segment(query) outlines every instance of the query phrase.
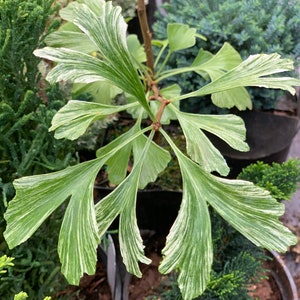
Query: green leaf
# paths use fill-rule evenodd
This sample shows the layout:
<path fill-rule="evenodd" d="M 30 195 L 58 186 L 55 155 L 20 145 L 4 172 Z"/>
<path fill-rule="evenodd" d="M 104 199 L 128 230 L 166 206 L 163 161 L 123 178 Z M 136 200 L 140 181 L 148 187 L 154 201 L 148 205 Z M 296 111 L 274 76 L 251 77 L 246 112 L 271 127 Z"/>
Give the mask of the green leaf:
<path fill-rule="evenodd" d="M 252 183 L 245 181 L 223 179 L 210 175 L 211 186 L 213 184 L 214 196 L 207 199 L 208 201 L 221 216 L 229 223 L 256 245 L 260 247 L 281 252 L 285 252 L 287 247 L 296 243 L 297 239 L 278 219 L 284 212 L 284 204 L 279 202 L 270 196 L 269 192 L 256 186 Z"/>
<path fill-rule="evenodd" d="M 10 248 L 13 248 L 18 245 L 27 240 L 38 228 L 64 201 L 70 197 L 69 203 L 64 217 L 59 237 L 58 251 L 62 265 L 62 271 L 70 284 L 78 284 L 81 276 L 85 273 L 89 274 L 93 274 L 95 270 L 97 258 L 96 249 L 99 243 L 98 231 L 95 214 L 93 200 L 93 183 L 99 169 L 103 164 L 105 160 L 97 159 L 70 167 L 61 171 L 52 173 L 20 178 L 14 181 L 14 186 L 16 190 L 16 195 L 9 205 L 5 215 L 7 226 L 4 236 Z"/>
<path fill-rule="evenodd" d="M 119 151 L 114 153 L 106 162 L 107 169 L 106 170 L 108 174 L 108 178 L 111 183 L 115 185 L 119 184 L 125 179 L 128 169 L 129 161 L 132 149 L 132 142 L 125 143 L 135 134 L 140 131 L 140 126 L 137 122 L 132 128 L 115 139 L 105 146 L 100 148 L 96 153 L 97 157 L 104 155 L 103 153 L 109 152 L 116 148 L 119 144 L 125 144 Z"/>
<path fill-rule="evenodd" d="M 68 48 L 86 53 L 91 53 L 97 51 L 97 46 L 73 23 L 75 16 L 75 10 L 80 7 L 80 2 L 70 2 L 67 7 L 60 9 L 59 13 L 62 19 L 69 22 L 63 24 L 59 29 L 59 31 L 56 31 L 48 35 L 45 40 L 47 46 Z M 104 4 L 103 0 L 89 0 L 87 1 L 80 1 L 81 3 L 85 3 L 92 11 L 98 15 L 102 13 L 102 7 Z M 101 5 L 98 4 L 101 1 Z"/>
<path fill-rule="evenodd" d="M 252 109 L 252 103 L 250 95 L 247 90 L 243 87 L 238 87 L 236 88 L 235 88 L 217 93 L 212 94 L 212 102 L 217 106 L 223 108 L 231 108 L 235 106 L 238 110 Z"/>
<path fill-rule="evenodd" d="M 7 226 L 4 236 L 10 248 L 13 248 L 27 240 L 50 215 L 65 201 L 70 198 L 63 221 L 59 237 L 58 251 L 62 265 L 62 271 L 70 284 L 78 284 L 82 273 L 93 274 L 95 270 L 97 258 L 96 249 L 99 242 L 98 228 L 95 213 L 93 195 L 94 180 L 99 170 L 109 158 L 130 143 L 140 135 L 152 128 L 147 127 L 132 135 L 126 140 L 115 144 L 102 150 L 98 158 L 54 173 L 25 177 L 15 180 L 14 184 L 16 191 L 16 195 L 10 203 L 4 217 L 7 222 Z M 112 209 L 110 213 L 115 213 Z"/>
<path fill-rule="evenodd" d="M 141 157 L 143 155 L 143 164 L 140 176 L 139 188 L 141 189 L 145 188 L 148 183 L 155 181 L 159 173 L 160 173 L 167 167 L 171 157 L 170 153 L 152 141 L 148 147 L 149 147 L 148 151 L 144 154 L 143 154 L 143 150 L 146 146 L 148 139 L 145 135 L 138 136 L 138 138 L 134 140 L 133 149 L 134 158 L 136 159 Z"/>
<path fill-rule="evenodd" d="M 217 136 L 225 141 L 233 148 L 240 151 L 248 151 L 249 149 L 248 145 L 244 142 L 246 137 L 246 132 L 243 120 L 235 115 L 205 115 L 185 113 L 178 110 L 175 110 L 176 114 L 183 130 L 186 139 L 188 155 L 196 162 L 200 164 L 208 172 L 216 171 L 221 175 L 225 176 L 229 173 L 229 169 L 225 160 L 220 152 L 213 145 L 203 132 L 203 129 Z"/>
<path fill-rule="evenodd" d="M 88 94 L 92 96 L 93 98 L 93 102 L 105 104 L 109 105 L 116 96 L 122 92 L 119 88 L 107 81 L 97 81 L 88 84 L 80 83 L 74 83 L 72 89 L 73 98 L 78 99 L 79 94 Z"/>
<path fill-rule="evenodd" d="M 131 34 L 127 36 L 127 43 L 129 51 L 129 52 L 134 60 L 137 61 L 138 64 L 146 62 L 146 54 L 143 46 L 139 41 L 137 35 Z"/>
<path fill-rule="evenodd" d="M 128 271 L 138 277 L 142 277 L 138 262 L 149 264 L 152 261 L 144 255 L 143 247 L 143 242 L 138 229 L 135 210 L 137 193 L 138 188 L 143 165 L 151 144 L 154 133 L 153 131 L 152 133 L 144 145 L 142 152 L 135 163 L 131 172 L 116 189 L 100 201 L 96 206 L 96 212 L 100 236 L 102 236 L 107 230 L 115 218 L 120 214 L 119 235 L 121 255 Z"/>
<path fill-rule="evenodd" d="M 196 91 L 181 96 L 180 99 L 211 94 L 228 90 L 233 88 L 249 86 L 254 86 L 286 90 L 293 94 L 296 92 L 293 86 L 297 86 L 300 84 L 300 80 L 288 77 L 264 77 L 267 76 L 282 72 L 294 70 L 293 61 L 289 59 L 281 59 L 279 54 L 274 54 L 264 54 L 252 55 L 238 66 L 230 70 L 214 81 Z"/>
<path fill-rule="evenodd" d="M 191 299 L 199 295 L 205 288 L 207 281 L 207 274 L 210 268 L 211 261 L 210 259 L 212 250 L 207 231 L 204 226 L 208 226 L 205 221 L 197 220 L 203 218 L 204 203 L 207 202 L 227 221 L 256 245 L 265 248 L 282 252 L 286 250 L 288 246 L 297 242 L 297 238 L 279 221 L 278 217 L 282 215 L 284 211 L 284 205 L 278 202 L 270 196 L 269 192 L 255 186 L 249 182 L 238 180 L 230 180 L 217 177 L 210 174 L 205 171 L 198 165 L 182 154 L 167 134 L 162 129 L 161 131 L 173 149 L 178 159 L 184 182 L 184 188 L 188 190 L 183 192 L 184 197 L 190 200 L 189 206 L 190 212 L 187 207 L 184 212 L 180 212 L 176 221 L 170 232 L 165 249 L 163 251 L 165 257 L 159 269 L 164 273 L 170 271 L 178 265 L 181 270 L 179 282 L 184 299 Z M 195 244 L 195 235 L 197 236 L 199 231 L 203 233 L 202 238 L 207 242 L 200 241 L 198 245 Z M 202 251 L 193 251 L 196 247 L 202 247 Z M 185 205 L 184 201 L 180 210 L 184 210 Z M 193 276 L 196 272 L 198 276 Z M 180 242 L 183 237 L 184 241 Z M 200 257 L 204 254 L 204 258 Z"/>
<path fill-rule="evenodd" d="M 169 44 L 170 50 L 172 51 L 176 51 L 185 49 L 194 46 L 196 41 L 195 34 L 196 36 L 196 29 L 194 28 L 190 28 L 188 25 L 176 23 L 169 23 L 167 27 L 167 33 Z"/>
<path fill-rule="evenodd" d="M 103 0 L 82 0 L 78 1 L 70 2 L 66 7 L 61 9 L 59 12 L 61 18 L 65 20 L 73 23 L 74 22 L 74 18 L 76 18 L 76 9 L 80 9 L 81 5 L 84 4 L 88 6 L 90 10 L 94 12 L 96 15 L 100 15 L 104 13 L 104 9 L 105 1 Z"/>
<path fill-rule="evenodd" d="M 238 52 L 228 43 L 224 43 L 221 49 L 214 55 L 210 56 L 208 52 L 201 49 L 198 54 L 191 66 L 195 68 L 196 73 L 200 72 L 200 76 L 204 71 L 208 74 L 212 81 L 216 80 L 225 73 L 230 70 L 238 66 L 242 61 L 242 60 Z"/>
<path fill-rule="evenodd" d="M 238 66 L 242 61 L 242 60 L 238 52 L 229 44 L 225 43 L 222 48 L 218 51 L 216 55 L 212 55 L 209 59 L 209 55 L 206 51 L 200 50 L 196 58 L 192 64 L 192 67 L 195 67 L 195 72 L 201 75 L 209 74 L 208 75 L 213 82 L 230 70 Z M 244 87 L 236 87 L 236 88 L 212 94 L 212 100 L 215 105 L 220 107 L 231 108 L 235 106 L 240 110 L 248 109 L 252 109 L 252 104 L 251 99 L 249 94 Z"/>
<path fill-rule="evenodd" d="M 99 55 L 94 57 L 81 52 L 70 49 L 63 48 L 57 49 L 48 47 L 37 50 L 33 53 L 37 56 L 58 62 L 58 63 L 50 72 L 46 78 L 51 82 L 65 80 L 69 80 L 86 83 L 106 79 L 124 91 L 134 96 L 144 108 L 154 121 L 155 118 L 150 109 L 144 92 L 144 88 L 140 79 L 138 73 L 129 53 L 126 41 L 126 35 L 127 25 L 120 14 L 121 8 L 112 6 L 111 2 L 106 3 L 102 1 L 99 4 L 99 15 L 84 4 L 77 4 L 72 11 L 71 19 L 74 24 L 80 28 L 83 32 L 97 48 Z"/>
<path fill-rule="evenodd" d="M 140 135 L 130 143 L 129 143 L 117 152 L 106 162 L 109 181 L 115 184 L 119 184 L 126 176 L 128 169 L 130 155 L 132 151 L 133 153 L 134 162 L 138 160 L 142 154 L 146 145 L 148 138 L 144 135 Z M 144 154 L 144 164 L 140 176 L 139 188 L 143 188 L 150 182 L 154 182 L 160 172 L 162 172 L 167 166 L 171 158 L 170 153 L 153 142 L 151 142 L 148 151 Z M 109 152 L 109 149 L 114 149 L 119 144 L 123 143 L 128 140 L 131 136 L 140 132 L 140 124 L 138 121 L 129 131 L 120 136 L 104 147 L 103 147 L 97 151 L 97 157 L 101 156 L 103 152 Z"/>
<path fill-rule="evenodd" d="M 209 74 L 204 70 L 201 69 L 203 68 L 198 68 L 198 66 L 204 65 L 209 61 L 211 61 L 214 56 L 211 52 L 201 49 L 200 49 L 196 57 L 191 66 L 191 67 L 195 69 L 193 70 L 204 78 L 204 79 L 209 80 Z"/>
<path fill-rule="evenodd" d="M 136 220 L 134 220 L 136 196 L 139 180 L 139 172 L 133 168 L 132 172 L 125 179 L 114 191 L 100 201 L 96 206 L 96 215 L 99 231 L 99 235 L 103 236 L 116 217 L 120 214 L 119 236 L 121 247 L 120 246 L 122 257 L 127 269 L 131 273 L 141 278 L 141 272 L 138 265 L 138 260 L 148 265 L 151 261 L 144 254 L 142 241 L 137 227 Z"/>
<path fill-rule="evenodd" d="M 60 138 L 67 138 L 71 140 L 75 140 L 84 133 L 90 124 L 96 120 L 102 119 L 108 115 L 110 115 L 126 109 L 133 105 L 116 106 L 108 105 L 97 103 L 71 100 L 63 107 L 56 113 L 52 120 L 52 125 L 49 130 L 51 131 L 55 131 L 55 137 L 59 139 Z"/>
<path fill-rule="evenodd" d="M 64 48 L 58 48 L 44 47 L 46 48 L 35 50 L 34 53 L 35 55 L 42 58 L 53 61 L 59 63 L 52 69 L 51 69 L 46 78 L 50 83 L 53 83 L 61 81 L 67 81 L 69 80 L 73 82 L 88 83 L 98 81 L 102 81 L 106 79 L 112 82 L 110 73 L 107 68 L 100 59 L 88 54 L 70 49 Z"/>
<path fill-rule="evenodd" d="M 206 198 L 208 196 L 203 193 L 205 188 L 201 182 L 197 179 L 197 170 L 198 166 L 191 161 L 179 151 L 172 142 L 172 147 L 176 154 L 179 162 L 183 181 L 183 196 L 180 210 L 167 238 L 166 245 L 162 252 L 164 256 L 163 260 L 158 270 L 164 274 L 168 273 L 174 269 L 179 267 L 180 273 L 178 279 L 179 287 L 184 299 L 192 299 L 203 293 L 209 280 L 213 258 L 213 249 L 211 235 L 211 227 Z"/>
<path fill-rule="evenodd" d="M 80 32 L 61 30 L 63 31 L 57 31 L 52 33 L 46 37 L 45 41 L 47 45 L 47 46 L 61 48 L 59 47 L 66 48 L 78 51 L 85 53 L 91 53 L 97 51 L 97 48 L 90 40 L 86 35 Z"/>
<path fill-rule="evenodd" d="M 134 106 L 129 108 L 128 107 L 127 112 L 131 115 L 133 119 L 138 119 L 140 116 L 143 120 L 144 119 L 148 118 L 148 115 L 146 111 L 140 106 Z M 134 103 L 138 102 L 136 98 L 133 96 L 127 93 L 124 94 L 124 95 L 126 99 L 126 103 Z M 151 101 L 150 103 L 150 108 L 151 106 Z"/>
<path fill-rule="evenodd" d="M 80 8 L 75 10 L 75 15 L 74 22 L 97 46 L 104 63 L 107 67 L 110 73 L 112 82 L 113 82 L 123 90 L 135 96 L 152 118 L 153 116 L 149 108 L 145 95 L 143 86 L 135 67 L 131 59 L 126 40 L 127 32 L 127 25 L 120 13 L 121 13 L 121 7 L 113 7 L 111 2 L 108 2 L 103 5 L 103 13 L 99 17 L 85 5 L 81 5 Z"/>

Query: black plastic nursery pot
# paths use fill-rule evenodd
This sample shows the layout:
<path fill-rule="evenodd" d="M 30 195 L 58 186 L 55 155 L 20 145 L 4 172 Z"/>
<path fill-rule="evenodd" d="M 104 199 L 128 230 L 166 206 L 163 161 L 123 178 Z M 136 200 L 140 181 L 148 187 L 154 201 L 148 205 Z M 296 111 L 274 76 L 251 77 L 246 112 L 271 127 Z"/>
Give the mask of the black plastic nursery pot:
<path fill-rule="evenodd" d="M 246 140 L 251 150 L 247 152 L 241 152 L 233 149 L 227 144 L 215 136 L 209 135 L 209 137 L 213 143 L 220 151 L 224 156 L 231 170 L 229 177 L 234 178 L 240 173 L 242 169 L 250 164 L 259 161 L 267 163 L 277 162 L 282 164 L 286 159 L 293 139 L 299 129 L 299 117 L 275 114 L 270 112 L 248 111 L 237 113 L 245 121 L 246 131 Z"/>
<path fill-rule="evenodd" d="M 290 272 L 285 263 L 281 257 L 278 253 L 274 251 L 270 251 L 269 254 L 272 260 L 272 264 L 270 264 L 271 268 L 270 270 L 270 274 L 274 279 L 280 291 L 281 297 L 282 300 L 299 300 L 296 286 L 293 278 Z"/>
<path fill-rule="evenodd" d="M 136 210 L 138 225 L 141 230 L 145 229 L 154 231 L 158 234 L 164 234 L 166 235 L 169 231 L 177 216 L 180 206 L 182 198 L 182 193 L 178 191 L 152 190 L 140 190 L 137 195 L 137 201 Z M 98 200 L 102 198 L 112 191 L 112 189 L 98 186 L 95 187 L 96 192 Z M 112 229 L 117 229 L 117 221 L 112 224 Z"/>

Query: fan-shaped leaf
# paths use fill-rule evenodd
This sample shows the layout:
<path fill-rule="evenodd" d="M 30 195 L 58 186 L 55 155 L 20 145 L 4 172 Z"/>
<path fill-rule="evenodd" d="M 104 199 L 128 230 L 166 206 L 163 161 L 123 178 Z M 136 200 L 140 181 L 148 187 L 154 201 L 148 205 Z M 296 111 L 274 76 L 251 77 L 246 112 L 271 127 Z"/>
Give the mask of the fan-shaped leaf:
<path fill-rule="evenodd" d="M 289 59 L 281 59 L 279 54 L 273 53 L 275 54 L 262 54 L 252 55 L 236 67 L 227 72 L 219 78 L 196 91 L 181 96 L 180 99 L 211 94 L 228 90 L 234 88 L 240 87 L 253 86 L 285 90 L 293 94 L 296 92 L 293 86 L 297 86 L 300 85 L 300 80 L 288 77 L 264 77 L 267 76 L 282 72 L 294 70 L 293 61 Z"/>
<path fill-rule="evenodd" d="M 194 235 L 199 234 L 199 231 L 203 233 L 202 239 L 208 240 L 208 231 L 203 228 L 208 225 L 194 218 L 200 218 L 199 212 L 204 219 L 204 203 L 207 202 L 213 206 L 221 216 L 256 245 L 270 250 L 285 251 L 288 246 L 296 243 L 297 239 L 277 218 L 284 213 L 284 205 L 278 202 L 270 196 L 269 192 L 255 186 L 249 182 L 238 180 L 230 180 L 217 177 L 206 172 L 198 165 L 185 156 L 175 145 L 165 132 L 161 130 L 177 156 L 183 178 L 184 186 L 188 189 L 184 193 L 183 201 L 190 199 L 189 207 L 193 207 L 192 210 L 184 209 L 186 203 L 183 202 L 181 210 L 175 224 L 172 228 L 168 238 L 169 241 L 164 250 L 165 257 L 160 269 L 164 272 L 168 272 L 178 264 L 181 271 L 179 282 L 184 299 L 192 299 L 202 292 L 207 282 L 207 272 L 209 272 L 211 260 L 208 259 L 212 251 L 210 243 L 206 245 L 206 249 L 203 253 L 205 259 L 202 260 L 200 252 L 204 251 L 203 244 L 203 240 L 198 246 L 202 251 L 194 252 L 190 249 L 196 247 Z M 203 227 L 196 227 L 194 222 L 199 222 L 198 225 Z M 204 269 L 203 273 L 199 273 L 203 267 Z M 200 270 L 194 271 L 198 266 Z M 198 272 L 198 276 L 192 276 Z M 177 238 L 175 243 L 175 233 Z M 184 236 L 184 241 L 180 242 Z"/>
<path fill-rule="evenodd" d="M 195 34 L 196 34 L 196 30 L 195 28 L 191 28 L 187 25 L 186 24 L 174 23 L 169 23 L 167 27 L 167 32 L 170 49 L 172 51 L 176 51 L 188 48 L 194 46 L 196 41 Z"/>
<path fill-rule="evenodd" d="M 187 152 L 191 158 L 202 166 L 208 172 L 216 171 L 220 174 L 226 176 L 229 171 L 227 164 L 221 153 L 214 146 L 201 130 L 203 129 L 214 134 L 225 141 L 232 147 L 240 151 L 248 151 L 249 147 L 244 141 L 246 137 L 246 132 L 243 120 L 237 116 L 231 115 L 205 115 L 185 113 L 175 109 L 175 111 L 186 138 L 187 146 Z"/>
<path fill-rule="evenodd" d="M 133 105 L 116 106 L 108 105 L 97 103 L 71 100 L 63 107 L 56 113 L 52 120 L 52 125 L 49 130 L 51 131 L 55 131 L 55 138 L 67 138 L 71 140 L 75 140 L 84 133 L 90 124 L 96 120 L 104 118 L 105 116 L 113 114 L 126 109 Z"/>
<path fill-rule="evenodd" d="M 83 3 L 74 5 L 71 10 L 69 18 L 82 31 L 97 48 L 99 55 L 94 57 L 81 52 L 65 48 L 56 49 L 48 47 L 37 50 L 33 53 L 37 56 L 58 62 L 57 66 L 52 69 L 46 78 L 52 82 L 63 80 L 69 80 L 88 83 L 105 79 L 114 84 L 122 90 L 132 95 L 137 99 L 153 120 L 156 119 L 149 108 L 148 102 L 145 97 L 144 88 L 138 74 L 135 64 L 131 61 L 131 56 L 128 50 L 126 40 L 126 34 L 127 26 L 123 18 L 120 14 L 121 8 L 112 6 L 111 2 L 99 1 L 99 11 L 92 10 L 89 6 Z"/>
<path fill-rule="evenodd" d="M 16 190 L 16 196 L 9 204 L 5 217 L 7 223 L 7 227 L 4 234 L 9 247 L 13 248 L 28 239 L 54 210 L 58 208 L 66 199 L 70 198 L 66 213 L 64 216 L 62 227 L 60 232 L 58 250 L 62 266 L 62 271 L 67 279 L 72 284 L 79 284 L 80 279 L 84 273 L 93 274 L 95 270 L 97 258 L 96 249 L 99 243 L 98 231 L 95 214 L 93 200 L 93 183 L 99 169 L 103 165 L 104 160 L 99 159 L 84 163 L 53 173 L 20 178 L 14 181 L 14 186 Z"/>

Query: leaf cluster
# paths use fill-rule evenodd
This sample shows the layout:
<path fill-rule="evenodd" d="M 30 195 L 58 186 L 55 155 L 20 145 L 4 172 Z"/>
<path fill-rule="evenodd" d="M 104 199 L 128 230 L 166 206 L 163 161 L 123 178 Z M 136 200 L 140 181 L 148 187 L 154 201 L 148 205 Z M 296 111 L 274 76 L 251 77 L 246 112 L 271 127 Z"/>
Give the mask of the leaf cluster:
<path fill-rule="evenodd" d="M 127 37 L 127 25 L 121 14 L 121 8 L 101 0 L 86 0 L 78 2 L 72 2 L 59 13 L 71 26 L 52 35 L 52 45 L 34 51 L 34 55 L 57 63 L 46 76 L 49 82 L 71 81 L 77 84 L 106 84 L 122 91 L 127 100 L 120 105 L 104 101 L 90 102 L 71 100 L 55 114 L 49 130 L 54 132 L 57 139 L 75 140 L 85 133 L 92 123 L 118 113 L 128 111 L 134 118 L 133 126 L 106 145 L 97 150 L 96 158 L 52 173 L 19 178 L 14 181 L 16 195 L 9 205 L 5 215 L 7 226 L 4 235 L 10 249 L 26 241 L 54 211 L 67 201 L 58 239 L 58 252 L 62 267 L 62 272 L 71 284 L 78 284 L 82 274 L 94 274 L 97 257 L 97 248 L 101 239 L 115 219 L 120 218 L 118 231 L 121 255 L 128 271 L 141 278 L 140 263 L 150 264 L 150 259 L 145 256 L 143 242 L 136 219 L 136 208 L 137 192 L 156 180 L 157 176 L 168 166 L 172 154 L 157 143 L 155 138 L 158 134 L 170 147 L 177 160 L 182 179 L 182 202 L 176 219 L 167 237 L 159 270 L 163 275 L 175 269 L 179 270 L 178 283 L 184 299 L 192 299 L 203 293 L 209 281 L 213 259 L 210 207 L 257 246 L 284 251 L 290 243 L 295 243 L 295 236 L 277 220 L 284 210 L 283 205 L 272 198 L 268 192 L 246 181 L 225 179 L 212 174 L 213 171 L 226 176 L 230 170 L 224 158 L 205 135 L 206 131 L 218 136 L 235 149 L 247 152 L 248 146 L 245 142 L 245 128 L 242 120 L 234 115 L 199 115 L 180 111 L 179 103 L 191 97 L 212 95 L 213 104 L 222 107 L 245 109 L 251 105 L 245 86 L 262 86 L 295 92 L 293 86 L 299 84 L 299 80 L 288 77 L 269 77 L 294 68 L 290 59 L 281 59 L 278 54 L 253 55 L 243 61 L 237 52 L 226 42 L 216 54 L 200 49 L 189 67 L 171 69 L 163 69 L 172 53 L 193 47 L 200 36 L 193 27 L 177 23 L 169 24 L 167 30 L 168 36 L 167 40 L 155 40 L 152 44 L 160 49 L 153 66 L 145 65 L 145 54 L 136 37 Z M 179 84 L 163 87 L 159 86 L 163 79 L 192 71 L 210 82 L 198 89 L 183 93 Z M 113 191 L 95 204 L 93 197 L 93 189 L 96 176 L 103 166 L 107 169 L 109 181 L 117 185 Z M 175 119 L 181 127 L 186 141 L 186 148 L 183 153 L 163 127 Z M 102 94 L 100 89 L 97 97 L 101 99 Z M 132 167 L 128 174 L 129 163 Z"/>
<path fill-rule="evenodd" d="M 296 0 L 291 1 L 285 0 L 279 2 L 276 0 L 248 0 L 244 1 L 224 0 L 202 1 L 197 2 L 190 0 L 183 2 L 179 0 L 172 0 L 163 5 L 166 15 L 157 14 L 155 23 L 153 27 L 155 37 L 161 39 L 166 37 L 166 27 L 168 23 L 176 22 L 187 24 L 192 27 L 196 28 L 198 32 L 207 37 L 207 41 L 197 40 L 197 46 L 173 54 L 168 64 L 169 68 L 183 67 L 189 65 L 197 53 L 197 49 L 202 47 L 213 53 L 219 50 L 225 42 L 230 43 L 241 55 L 243 59 L 247 58 L 249 54 L 262 53 L 271 53 L 276 52 L 280 54 L 284 57 L 293 57 L 295 60 L 300 54 L 299 29 L 300 31 L 300 3 Z M 249 88 L 254 106 L 259 109 L 270 109 L 274 108 L 275 102 L 280 92 L 273 90 L 266 90 L 253 88 Z M 202 113 L 208 113 L 223 112 L 210 105 L 209 99 L 203 98 L 198 101 L 191 99 L 187 102 L 182 104 L 182 109 Z M 199 83 L 199 79 L 191 74 L 181 74 L 179 77 L 183 84 L 183 91 L 194 90 L 204 83 L 202 79 Z M 166 82 L 169 84 L 179 79 L 171 78 Z"/>
<path fill-rule="evenodd" d="M 242 171 L 238 176 L 239 179 L 247 180 L 252 182 L 257 185 L 268 190 L 275 199 L 280 200 L 290 200 L 291 196 L 297 189 L 300 182 L 300 160 L 291 158 L 287 161 L 281 164 L 273 162 L 271 165 L 264 163 L 260 161 L 256 163 L 250 165 L 242 170 Z"/>

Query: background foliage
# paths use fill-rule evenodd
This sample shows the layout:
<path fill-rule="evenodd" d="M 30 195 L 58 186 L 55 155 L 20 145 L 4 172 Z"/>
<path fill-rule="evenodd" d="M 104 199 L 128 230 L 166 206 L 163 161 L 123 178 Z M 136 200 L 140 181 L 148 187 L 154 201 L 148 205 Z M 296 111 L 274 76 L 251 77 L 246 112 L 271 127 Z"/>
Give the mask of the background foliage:
<path fill-rule="evenodd" d="M 1 299 L 10 299 L 15 292 L 23 290 L 27 292 L 31 299 L 42 299 L 55 285 L 65 281 L 58 275 L 60 269 L 54 241 L 49 243 L 52 238 L 57 239 L 58 230 L 55 226 L 55 215 L 51 223 L 52 229 L 51 238 L 47 232 L 51 228 L 47 224 L 37 232 L 31 241 L 9 252 L 2 235 L 5 225 L 3 214 L 9 201 L 14 195 L 12 181 L 22 176 L 37 174 L 58 170 L 76 162 L 75 148 L 73 143 L 54 139 L 53 134 L 48 132 L 52 117 L 67 101 L 66 95 L 58 85 L 48 86 L 38 69 L 40 60 L 33 55 L 33 51 L 43 45 L 46 35 L 57 27 L 60 22 L 55 16 L 58 8 L 52 0 L 35 0 L 31 1 L 13 0 L 0 0 L 0 125 L 0 255 L 5 253 L 16 258 L 14 261 L 15 267 L 2 276 L 0 283 L 0 293 Z"/>
<path fill-rule="evenodd" d="M 273 162 L 271 165 L 264 163 L 260 161 L 254 164 L 252 164 L 242 170 L 238 177 L 239 179 L 248 180 L 259 186 L 269 190 L 271 194 L 275 199 L 280 200 L 290 200 L 291 196 L 297 190 L 300 180 L 300 159 L 289 159 L 289 160 L 281 164 Z"/>
<path fill-rule="evenodd" d="M 257 53 L 271 53 L 276 52 L 280 54 L 284 57 L 292 57 L 294 60 L 300 56 L 300 42 L 299 38 L 300 26 L 300 2 L 296 0 L 247 0 L 243 1 L 227 0 L 212 0 L 198 1 L 188 0 L 183 2 L 179 0 L 171 0 L 163 5 L 167 15 L 157 14 L 157 22 L 153 25 L 154 33 L 156 38 L 166 38 L 166 24 L 172 22 L 185 23 L 197 29 L 197 31 L 207 37 L 207 41 L 198 39 L 195 47 L 178 52 L 173 54 L 168 64 L 169 68 L 189 66 L 197 52 L 199 47 L 214 53 L 220 49 L 224 42 L 229 42 L 241 55 L 243 59 L 247 58 L 249 55 Z M 256 109 L 270 109 L 274 108 L 276 98 L 281 94 L 276 90 L 251 88 L 252 100 Z M 220 110 L 212 106 L 210 100 L 206 98 L 199 99 L 193 99 L 181 106 L 185 110 L 205 113 L 224 112 Z M 192 74 L 183 74 L 179 77 L 183 85 L 183 91 L 188 91 L 197 89 L 205 83 Z M 177 82 L 178 78 L 172 78 L 170 82 Z"/>

